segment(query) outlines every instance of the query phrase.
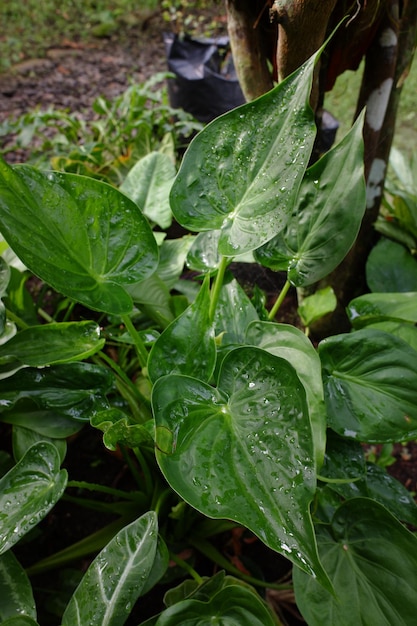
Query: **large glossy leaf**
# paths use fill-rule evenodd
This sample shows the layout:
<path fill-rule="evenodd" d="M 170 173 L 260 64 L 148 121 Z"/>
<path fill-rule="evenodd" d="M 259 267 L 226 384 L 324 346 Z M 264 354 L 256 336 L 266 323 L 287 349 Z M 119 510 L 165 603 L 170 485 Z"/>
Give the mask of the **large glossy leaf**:
<path fill-rule="evenodd" d="M 296 286 L 304 286 L 316 282 L 328 274 L 341 262 L 356 239 L 366 206 L 366 189 L 363 171 L 363 147 L 362 130 L 363 116 L 360 117 L 350 131 L 340 143 L 306 171 L 300 190 L 296 206 L 284 230 L 262 248 L 256 251 L 255 256 L 259 262 L 274 269 L 287 271 L 289 281 Z"/>
<path fill-rule="evenodd" d="M 402 340 L 390 334 L 370 329 L 363 329 L 350 334 L 334 336 L 324 340 L 319 345 L 329 426 L 339 434 L 367 442 L 378 442 L 401 441 L 417 437 L 417 407 L 416 400 L 417 378 L 417 352 Z"/>
<path fill-rule="evenodd" d="M 16 543 L 43 518 L 60 498 L 65 488 L 67 481 L 67 472 L 60 469 L 60 459 L 57 449 L 48 442 L 40 442 L 31 447 L 22 459 L 4 476 L 0 480 L 0 554 L 5 552 Z"/>
<path fill-rule="evenodd" d="M 0 159 L 0 228 L 10 245 L 31 271 L 62 293 L 93 309 L 114 314 L 128 313 L 132 308 L 132 302 L 123 285 L 141 281 L 155 270 L 158 256 L 156 243 L 147 221 L 136 204 L 116 189 L 98 180 L 66 173 L 43 173 L 27 166 L 22 166 L 13 169 Z"/>
<path fill-rule="evenodd" d="M 216 389 L 201 381 L 185 376 L 168 376 L 156 381 L 153 392 L 153 404 L 156 426 L 157 460 L 168 482 L 188 503 L 209 517 L 232 519 L 252 530 L 264 543 L 320 578 L 326 585 L 326 577 L 317 558 L 314 534 L 308 507 L 315 491 L 315 469 L 314 450 L 305 391 L 293 368 L 287 361 L 255 347 L 242 347 L 231 351 L 224 359 Z"/>
<path fill-rule="evenodd" d="M 158 536 L 157 516 L 153 511 L 149 511 L 126 527 L 115 536 L 93 561 L 73 595 L 63 615 L 61 626 L 116 626 L 124 624 L 136 600 L 140 596 L 151 573 L 156 556 Z"/>
<path fill-rule="evenodd" d="M 316 463 L 319 468 L 323 463 L 326 438 L 327 415 L 324 400 L 323 385 L 321 375 L 321 367 L 320 360 L 315 349 L 307 337 L 298 329 L 290 325 L 259 321 L 250 323 L 246 335 L 246 343 L 255 345 L 273 354 L 289 361 L 294 368 L 304 387 L 306 394 L 314 440 Z"/>
<path fill-rule="evenodd" d="M 153 346 L 149 356 L 148 365 L 149 376 L 153 382 L 160 377 L 172 373 L 178 373 L 197 377 L 208 381 L 213 373 L 216 355 L 216 350 L 214 334 L 214 328 L 209 315 L 210 300 L 209 281 L 205 280 L 195 301 L 186 309 L 182 315 L 172 322 L 160 336 Z"/>
<path fill-rule="evenodd" d="M 168 228 L 172 221 L 172 215 L 169 202 L 169 193 L 176 174 L 176 170 L 172 159 L 166 155 L 158 152 L 152 152 L 141 159 L 129 172 L 120 188 L 128 196 L 139 206 L 145 215 L 163 229 Z"/>
<path fill-rule="evenodd" d="M 26 328 L 18 333 L 11 339 L 0 347 L 0 364 L 4 366 L 8 364 L 12 370 L 20 366 L 27 365 L 34 367 L 81 360 L 87 358 L 99 350 L 104 346 L 105 340 L 100 338 L 100 328 L 95 322 L 89 321 L 82 322 L 54 323 Z"/>
<path fill-rule="evenodd" d="M 25 571 L 11 551 L 9 551 L 0 557 L 0 623 L 2 623 L 9 617 L 26 615 L 36 621 L 36 608 L 31 585 L 28 577 Z"/>
<path fill-rule="evenodd" d="M 155 622 L 155 626 L 210 626 L 214 625 L 219 626 L 275 626 L 275 622 L 265 604 L 250 590 L 240 586 L 234 585 L 225 587 L 210 600 L 206 602 L 198 600 L 184 600 L 175 604 L 164 611 Z"/>
<path fill-rule="evenodd" d="M 53 411 L 57 419 L 61 416 L 86 422 L 97 411 L 106 409 L 108 405 L 105 394 L 110 390 L 113 383 L 113 377 L 109 371 L 102 367 L 84 363 L 69 363 L 40 369 L 34 368 L 25 368 L 6 380 L 0 380 L 0 396 L 2 400 L 0 409 L 3 413 L 2 419 L 12 422 L 12 414 L 31 413 L 34 418 L 37 412 Z M 29 426 L 20 420 L 14 423 Z"/>
<path fill-rule="evenodd" d="M 325 624 L 341 626 L 375 625 L 382 626 L 409 626 L 415 622 L 417 575 L 417 539 L 396 520 L 384 507 L 369 499 L 356 498 L 346 502 L 337 510 L 330 527 L 320 526 L 318 534 L 319 550 L 323 563 L 334 585 L 336 597 L 332 596 L 313 579 L 296 568 L 293 573 L 297 605 L 309 626 L 321 626 Z"/>
<path fill-rule="evenodd" d="M 219 252 L 226 256 L 233 256 L 255 249 L 276 235 L 285 225 L 291 214 L 302 178 L 306 169 L 316 133 L 313 114 L 308 102 L 310 95 L 313 70 L 317 57 L 317 53 L 300 68 L 271 91 L 254 101 L 237 108 L 210 123 L 192 142 L 186 153 L 171 192 L 171 206 L 176 220 L 188 229 L 197 231 L 220 230 Z"/>
<path fill-rule="evenodd" d="M 366 265 L 366 278 L 368 285 L 372 292 L 402 292 L 417 291 L 417 261 L 403 245 L 383 237 L 370 252 Z"/>

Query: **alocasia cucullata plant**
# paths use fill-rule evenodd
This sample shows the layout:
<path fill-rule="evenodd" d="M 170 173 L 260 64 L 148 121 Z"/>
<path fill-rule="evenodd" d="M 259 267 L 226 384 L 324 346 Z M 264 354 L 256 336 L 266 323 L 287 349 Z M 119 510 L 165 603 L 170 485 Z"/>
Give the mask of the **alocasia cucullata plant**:
<path fill-rule="evenodd" d="M 70 174 L 41 172 L 29 167 L 0 164 L 0 230 L 10 246 L 29 270 L 69 299 L 83 305 L 83 321 L 35 323 L 18 296 L 22 281 L 4 262 L 1 277 L 3 343 L 0 347 L 1 420 L 13 426 L 14 464 L 6 457 L 0 485 L 0 586 L 9 599 L 0 611 L 3 621 L 14 625 L 23 613 L 27 624 L 36 624 L 36 611 L 28 577 L 11 552 L 13 545 L 50 511 L 70 483 L 60 465 L 65 455 L 65 439 L 89 423 L 103 431 L 106 447 L 131 449 L 142 469 L 140 489 L 133 493 L 115 493 L 119 518 L 96 537 L 93 550 L 100 550 L 63 613 L 62 624 L 123 624 L 137 598 L 156 585 L 167 569 L 170 537 L 158 537 L 158 515 L 163 535 L 165 503 L 173 498 L 184 514 L 191 544 L 207 551 L 207 541 L 194 532 L 192 520 L 230 520 L 229 527 L 239 523 L 294 564 L 293 584 L 298 605 L 310 626 L 371 624 L 410 624 L 417 581 L 417 541 L 403 523 L 417 524 L 417 506 L 403 487 L 367 463 L 360 442 L 395 442 L 417 437 L 417 355 L 415 343 L 411 345 L 390 326 L 384 330 L 367 327 L 366 301 L 356 300 L 349 308 L 354 332 L 327 338 L 316 349 L 301 329 L 275 321 L 288 287 L 313 285 L 336 267 L 355 241 L 365 209 L 361 117 L 343 141 L 309 168 L 316 129 L 308 102 L 317 54 L 270 93 L 213 121 L 190 144 L 177 177 L 156 154 L 139 163 L 123 185 L 124 194 L 102 182 Z M 194 571 L 194 585 L 175 592 L 163 611 L 145 623 L 160 626 L 213 623 L 248 625 L 277 623 L 277 619 L 252 589 L 221 573 L 205 581 Z M 232 260 L 254 260 L 270 268 L 286 272 L 287 283 L 269 311 L 256 307 L 227 269 Z M 171 208 L 177 223 L 198 234 L 170 242 L 154 234 L 145 214 L 156 224 L 170 224 L 166 199 L 170 188 Z M 185 259 L 203 278 L 200 286 L 180 281 Z M 69 561 L 72 549 L 68 552 L 30 567 L 29 574 Z M 106 352 L 106 340 L 119 348 L 118 364 Z M 123 368 L 127 350 L 135 367 Z M 80 544 L 73 556 L 89 552 Z"/>

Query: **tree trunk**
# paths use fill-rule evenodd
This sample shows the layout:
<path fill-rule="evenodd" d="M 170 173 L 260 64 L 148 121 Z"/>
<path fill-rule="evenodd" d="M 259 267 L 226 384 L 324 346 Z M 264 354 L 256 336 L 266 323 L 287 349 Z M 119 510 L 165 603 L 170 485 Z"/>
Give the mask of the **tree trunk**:
<path fill-rule="evenodd" d="M 268 42 L 272 38 L 268 35 L 273 35 L 273 31 L 269 33 L 265 32 L 264 27 L 265 21 L 262 15 L 262 3 L 251 0 L 226 0 L 226 5 L 228 20 L 228 29 L 233 57 L 238 78 L 246 100 L 250 101 L 270 90 L 273 86 L 273 80 L 268 68 L 267 60 L 269 55 Z"/>

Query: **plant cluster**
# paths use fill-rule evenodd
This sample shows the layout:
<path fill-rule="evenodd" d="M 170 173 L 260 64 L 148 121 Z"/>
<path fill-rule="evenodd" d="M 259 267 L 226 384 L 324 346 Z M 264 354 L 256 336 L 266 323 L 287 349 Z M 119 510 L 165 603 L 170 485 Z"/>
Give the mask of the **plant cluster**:
<path fill-rule="evenodd" d="M 309 626 L 373 624 L 406 626 L 414 621 L 417 578 L 417 539 L 406 525 L 417 526 L 417 508 L 411 495 L 380 466 L 366 461 L 362 445 L 412 440 L 417 434 L 417 381 L 416 292 L 360 295 L 347 308 L 353 331 L 323 339 L 316 349 L 302 330 L 275 320 L 289 287 L 308 287 L 330 273 L 346 255 L 356 237 L 365 208 L 361 116 L 346 137 L 314 165 L 308 166 L 317 130 L 308 102 L 317 54 L 271 92 L 213 121 L 191 142 L 178 173 L 168 156 L 154 151 L 138 161 L 118 190 L 102 181 L 66 172 L 44 172 L 26 165 L 11 167 L 0 161 L 0 229 L 10 247 L 1 271 L 0 419 L 12 429 L 12 455 L 2 452 L 0 488 L 0 587 L 4 590 L 0 616 L 5 624 L 37 625 L 37 613 L 29 576 L 100 549 L 60 616 L 62 626 L 123 624 L 142 596 L 161 582 L 169 583 L 169 558 L 179 565 L 190 579 L 172 582 L 162 610 L 142 624 L 160 626 L 211 623 L 267 626 L 281 623 L 255 589 L 282 587 L 241 573 L 217 552 L 210 538 L 233 526 L 250 530 L 259 540 L 293 564 L 292 584 L 297 605 Z M 77 487 L 88 506 L 88 490 L 102 490 L 115 499 L 106 505 L 118 519 L 93 536 L 24 570 L 14 555 L 12 548 L 27 539 L 70 487 Z M 72 481 L 63 468 L 68 437 L 89 426 L 101 430 L 105 447 L 124 451 L 138 486 L 129 492 Z M 263 265 L 286 274 L 286 284 L 274 303 L 268 310 L 261 296 L 251 300 L 228 270 L 232 260 Z M 39 325 L 35 307 L 23 288 L 30 271 L 63 296 L 56 319 Z M 203 578 L 180 550 L 188 544 L 232 573 Z M 159 233 L 169 226 L 172 218 L 194 234 L 171 240 Z M 184 262 L 200 277 L 194 282 L 182 280 Z M 314 301 L 303 309 L 306 323 L 315 318 Z"/>
<path fill-rule="evenodd" d="M 112 100 L 99 96 L 93 103 L 91 114 L 86 118 L 78 114 L 52 108 L 46 110 L 36 109 L 28 112 L 15 120 L 6 120 L 0 127 L 0 136 L 7 137 L 7 143 L 2 153 L 6 155 L 17 150 L 30 150 L 30 162 L 39 167 L 51 167 L 55 169 L 90 176 L 119 186 L 127 173 L 138 160 L 151 152 L 158 150 L 175 159 L 193 133 L 197 132 L 203 126 L 182 110 L 173 108 L 169 105 L 164 82 L 171 75 L 163 72 L 154 75 L 143 83 L 133 84 L 124 92 Z"/>

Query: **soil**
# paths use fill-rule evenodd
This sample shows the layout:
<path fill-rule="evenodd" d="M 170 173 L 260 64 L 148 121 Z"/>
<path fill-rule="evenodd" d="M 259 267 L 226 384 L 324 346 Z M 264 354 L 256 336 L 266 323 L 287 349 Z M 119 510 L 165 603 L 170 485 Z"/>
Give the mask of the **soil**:
<path fill-rule="evenodd" d="M 52 106 L 91 115 L 91 106 L 95 98 L 100 95 L 113 98 L 123 92 L 132 81 L 142 82 L 155 73 L 167 70 L 162 35 L 165 24 L 161 22 L 160 16 L 156 14 L 135 29 L 130 30 L 128 36 L 97 39 L 94 43 L 84 44 L 65 42 L 58 48 L 50 48 L 44 58 L 25 61 L 13 67 L 9 73 L 0 75 L 0 123 L 8 117 L 16 118 L 35 106 L 45 108 Z M 122 487 L 127 467 L 122 460 L 109 455 L 102 445 L 100 434 L 90 429 L 81 433 L 75 445 L 69 445 L 65 464 L 70 470 L 72 480 L 77 478 L 77 468 L 91 469 L 91 480 Z M 62 547 L 59 542 L 65 528 L 66 540 L 76 541 L 101 525 L 103 521 L 90 512 L 74 520 L 69 504 L 61 501 L 43 524 L 44 529 L 49 526 L 48 545 L 38 544 L 40 554 L 22 554 L 22 563 L 28 565 Z M 395 462 L 388 471 L 397 478 L 412 492 L 417 492 L 417 443 L 411 442 L 406 446 L 397 445 L 394 450 Z M 264 569 L 270 568 L 271 580 L 275 580 L 284 573 L 279 570 L 280 564 L 269 551 L 259 557 L 262 548 L 258 542 L 254 551 L 256 560 L 261 558 Z M 288 306 L 288 316 L 295 315 L 295 302 L 293 296 Z M 13 162 L 21 159 L 22 154 L 14 153 L 6 157 Z M 303 623 L 294 616 L 287 615 L 288 623 L 297 624 Z M 151 603 L 149 615 L 160 609 Z M 272 280 L 265 272 L 266 281 Z M 81 479 L 87 479 L 84 470 Z M 269 283 L 263 287 L 268 290 Z"/>

